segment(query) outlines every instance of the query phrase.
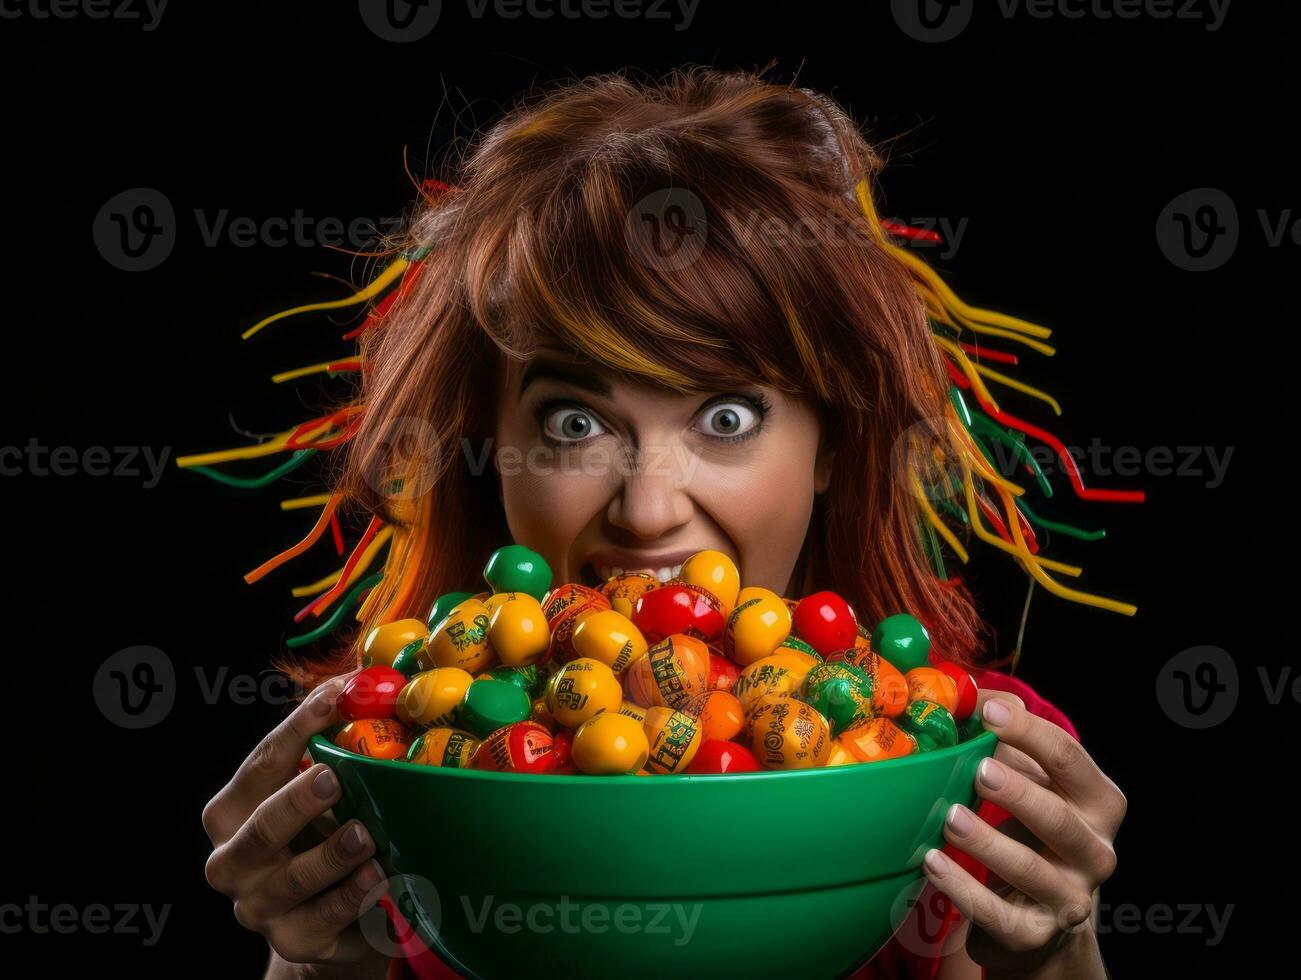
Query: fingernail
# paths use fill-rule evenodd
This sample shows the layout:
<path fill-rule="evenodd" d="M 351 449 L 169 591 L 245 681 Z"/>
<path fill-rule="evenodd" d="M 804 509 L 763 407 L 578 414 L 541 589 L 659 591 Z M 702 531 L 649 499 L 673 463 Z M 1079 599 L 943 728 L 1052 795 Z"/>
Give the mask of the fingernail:
<path fill-rule="evenodd" d="M 981 762 L 978 768 L 978 778 L 988 789 L 995 790 L 1001 789 L 1005 782 L 1005 775 L 1000 765 L 987 758 Z"/>
<path fill-rule="evenodd" d="M 960 805 L 955 803 L 949 808 L 946 818 L 947 824 L 954 833 L 960 836 L 966 836 L 972 829 L 974 825 L 970 812 Z"/>
<path fill-rule="evenodd" d="M 367 844 L 367 835 L 362 825 L 358 823 L 353 825 L 344 835 L 342 841 L 345 852 L 351 855 L 355 855 L 365 851 Z"/>
<path fill-rule="evenodd" d="M 982 720 L 994 727 L 1002 727 L 1010 721 L 1011 715 L 1007 706 L 999 700 L 991 699 L 984 703 L 982 713 Z"/>
<path fill-rule="evenodd" d="M 936 875 L 943 875 L 948 873 L 950 869 L 950 863 L 947 857 L 938 849 L 932 848 L 926 854 L 924 858 L 924 863 L 927 870 Z"/>
<path fill-rule="evenodd" d="M 338 780 L 332 770 L 327 767 L 321 771 L 312 783 L 313 791 L 320 799 L 330 799 L 338 789 Z"/>
<path fill-rule="evenodd" d="M 362 867 L 357 875 L 357 883 L 363 888 L 368 890 L 374 887 L 381 879 L 382 875 L 382 871 L 377 863 L 372 860 Z"/>

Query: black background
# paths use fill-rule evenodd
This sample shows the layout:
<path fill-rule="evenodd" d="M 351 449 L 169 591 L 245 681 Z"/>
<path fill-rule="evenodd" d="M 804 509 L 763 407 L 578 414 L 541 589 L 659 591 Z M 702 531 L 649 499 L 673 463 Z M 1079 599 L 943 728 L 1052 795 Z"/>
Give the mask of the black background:
<path fill-rule="evenodd" d="M 42 19 L 24 4 L 0 22 L 7 140 L 2 154 L 7 315 L 5 446 L 145 447 L 169 453 L 163 477 L 4 476 L 9 708 L 2 902 L 171 904 L 160 942 L 145 948 L 139 935 L 4 933 L 3 947 L 28 946 L 51 965 L 232 976 L 260 975 L 266 944 L 234 923 L 228 900 L 206 887 L 200 809 L 283 710 L 262 700 L 206 699 L 200 681 L 263 673 L 297 606 L 287 588 L 332 568 L 330 548 L 250 589 L 240 575 L 303 534 L 311 517 L 277 510 L 284 488 L 239 493 L 175 469 L 174 456 L 243 442 L 231 426 L 267 434 L 309 415 L 325 390 L 318 380 L 273 387 L 272 372 L 338 355 L 341 317 L 289 320 L 244 343 L 239 332 L 269 311 L 340 293 L 315 273 L 362 278 L 366 266 L 324 246 L 205 244 L 196 216 L 386 218 L 413 197 L 402 155 L 418 176 L 534 83 L 628 66 L 655 73 L 686 62 L 757 68 L 833 94 L 890 147 L 882 214 L 967 222 L 957 253 L 937 262 L 964 299 L 1051 324 L 1062 353 L 1053 361 L 1028 356 L 1023 374 L 1061 397 L 1062 419 L 1013 394 L 1004 406 L 1057 431 L 1072 445 L 1211 448 L 1233 454 L 1218 488 L 1208 474 L 1093 477 L 1093 483 L 1148 489 L 1144 506 L 1076 505 L 1060 483 L 1058 513 L 1110 531 L 1098 545 L 1059 541 L 1059 556 L 1085 564 L 1084 586 L 1137 603 L 1133 620 L 1035 594 L 1019 673 L 1075 720 L 1085 744 L 1131 804 L 1103 902 L 1158 917 L 1135 929 L 1104 910 L 1102 952 L 1118 976 L 1146 967 L 1212 975 L 1286 954 L 1287 909 L 1269 891 L 1289 850 L 1280 792 L 1293 767 L 1279 752 L 1300 708 L 1291 698 L 1271 706 L 1257 674 L 1290 660 L 1291 485 L 1288 393 L 1295 313 L 1279 287 L 1291 282 L 1298 244 L 1269 245 L 1262 226 L 1301 204 L 1292 178 L 1297 31 L 1272 6 L 1236 0 L 1216 32 L 1202 20 L 1100 17 L 1006 17 L 984 2 L 958 39 L 922 44 L 900 29 L 887 4 L 701 3 L 685 30 L 680 20 L 471 17 L 465 4 L 447 2 L 431 35 L 406 45 L 382 40 L 364 25 L 356 3 L 171 3 L 153 31 L 132 20 Z M 176 705 L 159 725 L 130 732 L 104 718 L 91 694 L 95 670 L 114 652 L 143 643 L 163 650 L 177 669 Z M 91 238 L 94 217 L 113 196 L 140 186 L 160 190 L 176 209 L 176 246 L 156 269 L 127 273 L 108 263 Z M 1241 235 L 1234 255 L 1215 271 L 1185 272 L 1165 258 L 1154 231 L 1159 213 L 1179 193 L 1220 188 L 1236 205 Z M 1219 645 L 1237 661 L 1239 702 L 1228 721 L 1201 732 L 1180 726 L 1162 711 L 1155 694 L 1164 664 L 1182 649 Z M 976 559 L 976 581 L 1005 648 L 1012 643 L 1025 587 L 1002 559 Z M 1222 943 L 1209 945 L 1206 905 L 1231 915 Z M 544 846 L 544 828 L 520 827 L 521 846 Z M 1176 930 L 1190 904 L 1203 911 Z"/>

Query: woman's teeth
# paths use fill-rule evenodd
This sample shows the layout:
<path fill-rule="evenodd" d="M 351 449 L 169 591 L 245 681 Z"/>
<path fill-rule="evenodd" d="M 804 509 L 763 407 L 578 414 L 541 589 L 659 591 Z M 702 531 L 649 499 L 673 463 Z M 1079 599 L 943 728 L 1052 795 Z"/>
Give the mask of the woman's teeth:
<path fill-rule="evenodd" d="M 619 566 L 603 566 L 598 571 L 603 580 L 612 577 L 632 572 L 647 572 L 655 576 L 659 582 L 663 583 L 676 576 L 681 572 L 682 564 L 667 566 L 656 569 L 650 567 L 625 569 Z"/>

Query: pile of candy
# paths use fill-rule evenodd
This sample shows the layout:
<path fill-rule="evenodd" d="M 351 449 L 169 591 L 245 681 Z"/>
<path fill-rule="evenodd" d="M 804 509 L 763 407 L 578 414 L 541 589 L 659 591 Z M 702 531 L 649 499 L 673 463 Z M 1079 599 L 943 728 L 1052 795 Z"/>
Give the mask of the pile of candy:
<path fill-rule="evenodd" d="M 345 724 L 335 744 L 356 753 L 426 765 L 545 774 L 708 774 L 795 769 L 871 762 L 954 745 L 981 730 L 973 714 L 977 691 L 973 678 L 957 664 L 931 658 L 928 634 L 910 614 L 891 615 L 868 634 L 844 599 L 826 590 L 795 601 L 758 587 L 741 588 L 738 569 L 718 551 L 697 552 L 666 583 L 645 572 L 618 573 L 597 589 L 570 582 L 551 588 L 551 570 L 539 555 L 516 544 L 495 551 L 483 571 L 490 592 L 453 592 L 437 598 L 426 623 L 412 618 L 374 628 L 364 643 L 363 666 L 343 690 L 338 708 Z"/>

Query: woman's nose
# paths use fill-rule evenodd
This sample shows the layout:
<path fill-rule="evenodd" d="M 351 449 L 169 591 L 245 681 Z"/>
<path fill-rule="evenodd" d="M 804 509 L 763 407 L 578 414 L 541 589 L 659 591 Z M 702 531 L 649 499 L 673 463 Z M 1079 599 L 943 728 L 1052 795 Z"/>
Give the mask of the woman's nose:
<path fill-rule="evenodd" d="M 663 537 L 690 521 L 694 507 L 687 489 L 687 473 L 676 461 L 674 454 L 666 450 L 658 452 L 643 448 L 625 462 L 620 487 L 608 506 L 607 515 L 610 522 L 643 540 L 653 540 Z"/>

